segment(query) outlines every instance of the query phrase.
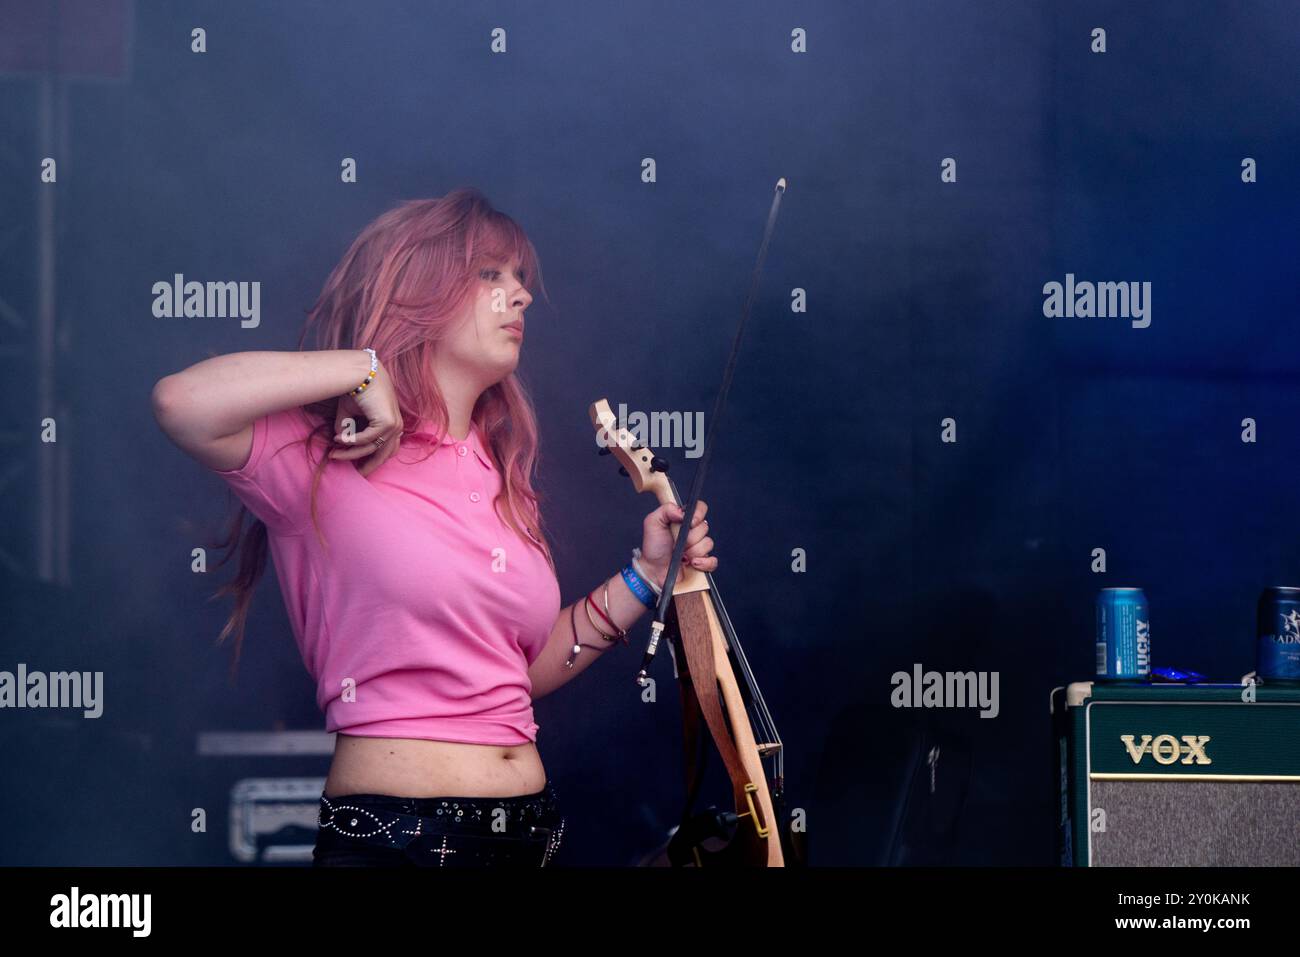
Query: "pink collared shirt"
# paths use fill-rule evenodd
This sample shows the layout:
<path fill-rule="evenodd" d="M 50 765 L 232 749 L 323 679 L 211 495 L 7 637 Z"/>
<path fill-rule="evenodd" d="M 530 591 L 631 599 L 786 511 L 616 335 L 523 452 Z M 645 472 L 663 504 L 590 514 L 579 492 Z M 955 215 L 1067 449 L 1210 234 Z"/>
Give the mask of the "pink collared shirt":
<path fill-rule="evenodd" d="M 364 736 L 414 738 L 510 746 L 537 740 L 527 669 L 545 646 L 560 609 L 559 584 L 545 557 L 499 518 L 492 503 L 503 481 L 475 426 L 465 440 L 438 439 L 426 421 L 402 437 L 399 451 L 364 478 L 351 460 L 330 460 L 317 491 L 318 520 L 327 547 L 323 548 L 312 525 L 309 501 L 313 469 L 300 442 L 312 429 L 303 410 L 294 408 L 257 419 L 249 461 L 240 470 L 214 470 L 268 528 L 270 549 L 293 632 L 307 670 L 317 682 L 317 704 L 325 713 L 327 731 Z M 311 445 L 313 457 L 321 453 L 318 439 Z"/>

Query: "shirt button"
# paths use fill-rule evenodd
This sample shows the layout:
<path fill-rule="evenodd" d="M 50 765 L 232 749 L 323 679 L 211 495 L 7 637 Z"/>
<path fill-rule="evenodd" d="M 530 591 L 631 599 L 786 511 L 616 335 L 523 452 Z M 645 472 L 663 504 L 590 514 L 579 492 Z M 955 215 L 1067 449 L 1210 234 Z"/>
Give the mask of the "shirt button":
<path fill-rule="evenodd" d="M 458 447 L 458 454 L 463 457 L 467 454 L 467 447 L 463 445 Z"/>
<path fill-rule="evenodd" d="M 478 502 L 480 499 L 480 494 L 476 491 L 474 491 L 469 494 L 469 498 L 471 502 Z"/>

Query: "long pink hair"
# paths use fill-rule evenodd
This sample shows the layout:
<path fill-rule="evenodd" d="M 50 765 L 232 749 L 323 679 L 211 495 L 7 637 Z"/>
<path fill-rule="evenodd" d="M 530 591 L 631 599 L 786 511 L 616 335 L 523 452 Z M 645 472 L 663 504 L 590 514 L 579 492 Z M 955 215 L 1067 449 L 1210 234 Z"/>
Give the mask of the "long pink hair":
<path fill-rule="evenodd" d="M 441 435 L 448 429 L 449 413 L 432 372 L 434 352 L 477 295 L 480 270 L 490 263 L 519 259 L 524 285 L 545 290 L 535 249 L 518 223 L 492 207 L 480 190 L 460 187 L 438 199 L 406 200 L 381 215 L 363 229 L 330 274 L 298 339 L 300 351 L 313 331 L 316 350 L 373 348 L 381 359 L 398 396 L 405 429 L 413 428 L 419 419 L 429 419 Z M 483 392 L 471 414 L 502 477 L 502 490 L 493 504 L 503 521 L 554 564 L 533 480 L 538 460 L 538 431 L 534 408 L 522 381 L 513 373 Z M 216 643 L 235 633 L 232 677 L 237 666 L 253 589 L 265 568 L 268 546 L 266 525 L 254 518 L 245 535 L 246 506 L 239 507 L 218 547 L 228 549 L 218 568 L 238 551 L 240 558 L 237 575 L 212 597 L 234 594 L 235 606 Z M 341 398 L 334 398 L 302 407 L 318 425 L 303 441 L 304 453 L 315 466 L 311 492 L 311 516 L 317 535 L 327 548 L 317 518 L 316 499 Z M 313 441 L 322 446 L 317 460 L 310 455 Z"/>

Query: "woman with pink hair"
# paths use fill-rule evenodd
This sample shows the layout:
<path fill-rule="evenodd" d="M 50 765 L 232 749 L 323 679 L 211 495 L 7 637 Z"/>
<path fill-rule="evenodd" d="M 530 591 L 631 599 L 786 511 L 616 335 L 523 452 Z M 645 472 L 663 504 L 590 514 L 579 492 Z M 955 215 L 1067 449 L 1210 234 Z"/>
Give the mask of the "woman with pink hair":
<path fill-rule="evenodd" d="M 217 593 L 234 595 L 235 607 L 217 642 L 233 633 L 236 667 L 252 590 L 271 552 L 298 648 L 337 744 L 322 796 L 314 865 L 539 867 L 554 859 L 566 820 L 537 749 L 532 703 L 584 671 L 653 604 L 665 580 L 682 508 L 666 504 L 646 516 L 642 542 L 625 567 L 563 610 L 534 480 L 539 434 L 531 401 L 517 375 L 531 285 L 541 286 L 536 252 L 521 228 L 473 189 L 456 189 L 442 198 L 402 202 L 366 226 L 332 271 L 293 352 L 243 352 L 210 358 L 158 381 L 151 396 L 158 424 L 177 446 L 228 483 L 243 504 L 223 545 L 240 556 L 237 575 Z M 717 568 L 702 501 L 690 526 L 684 562 L 707 573 Z M 302 349 L 312 329 L 316 348 Z"/>

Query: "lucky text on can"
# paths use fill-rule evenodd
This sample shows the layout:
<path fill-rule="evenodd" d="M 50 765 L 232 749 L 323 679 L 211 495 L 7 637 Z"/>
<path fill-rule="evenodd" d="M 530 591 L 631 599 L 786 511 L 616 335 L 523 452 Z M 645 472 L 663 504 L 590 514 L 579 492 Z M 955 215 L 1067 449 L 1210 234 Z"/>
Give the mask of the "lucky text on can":
<path fill-rule="evenodd" d="M 1146 596 L 1140 587 L 1103 588 L 1098 596 L 1096 608 L 1096 677 L 1105 680 L 1132 681 L 1149 680 L 1151 668 L 1150 623 Z"/>

